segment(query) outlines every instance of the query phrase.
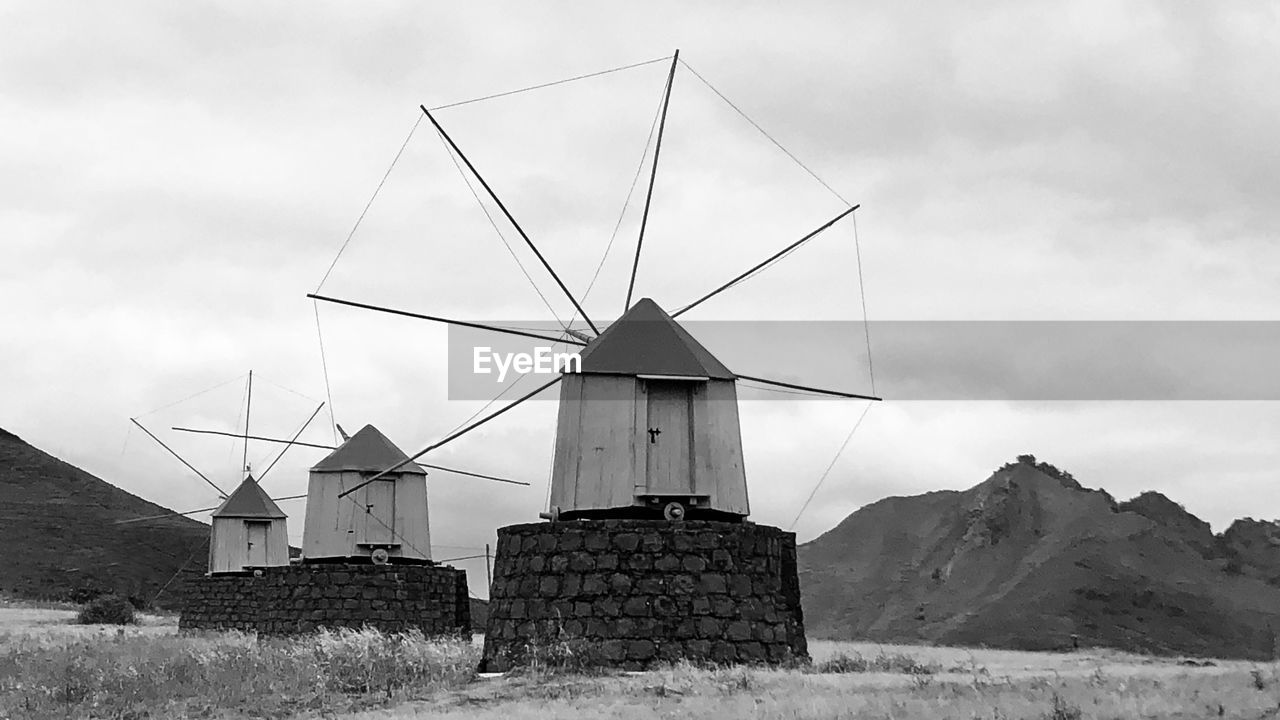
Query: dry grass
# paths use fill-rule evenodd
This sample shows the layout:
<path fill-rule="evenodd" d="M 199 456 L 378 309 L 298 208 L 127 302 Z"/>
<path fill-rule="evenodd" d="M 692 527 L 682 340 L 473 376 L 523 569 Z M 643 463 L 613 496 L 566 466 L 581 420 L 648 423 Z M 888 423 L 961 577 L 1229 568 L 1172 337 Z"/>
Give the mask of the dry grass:
<path fill-rule="evenodd" d="M 353 720 L 392 720 L 446 716 L 459 720 L 519 720 L 538 718 L 750 718 L 762 720 L 848 718 L 1035 720 L 1071 720 L 1089 718 L 1271 718 L 1280 713 L 1280 695 L 1275 686 L 1278 668 L 1234 664 L 1195 668 L 1160 662 L 1137 667 L 1103 658 L 1088 660 L 1098 667 L 1091 673 L 1071 676 L 1047 671 L 1010 676 L 995 676 L 979 664 L 929 674 L 890 672 L 822 674 L 797 670 L 729 669 L 711 670 L 680 666 L 660 671 L 632 675 L 512 677 L 479 682 L 426 701 L 344 715 Z M 1264 675 L 1267 687 L 1259 691 L 1251 677 L 1254 669 Z M 916 664 L 927 664 L 931 649 L 918 649 Z M 981 663 L 984 651 L 973 651 L 975 663 Z"/>
<path fill-rule="evenodd" d="M 235 633 L 179 636 L 173 623 L 107 629 L 70 625 L 72 611 L 35 609 L 18 612 L 2 611 L 5 630 L 0 631 L 0 718 L 98 717 L 109 718 L 245 716 L 286 718 L 312 709 L 331 713 L 424 697 L 470 682 L 480 655 L 471 642 L 428 640 L 414 633 L 387 635 L 370 631 L 346 631 L 289 639 L 262 639 Z"/>
<path fill-rule="evenodd" d="M 443 716 L 464 720 L 542 718 L 597 718 L 718 717 L 802 720 L 812 718 L 928 718 L 1069 720 L 1089 718 L 1280 718 L 1280 665 L 1239 662 L 1195 663 L 1103 651 L 1053 654 L 974 649 L 822 642 L 812 643 L 813 666 L 781 670 L 742 668 L 712 669 L 681 665 L 647 673 L 578 674 L 534 671 L 477 681 L 472 672 L 479 655 L 476 644 L 364 633 L 327 634 L 291 640 L 261 640 L 237 634 L 178 636 L 173 619 L 144 615 L 141 626 L 109 629 L 75 626 L 71 608 L 0 608 L 0 718 L 93 717 L 285 717 L 377 720 Z"/>

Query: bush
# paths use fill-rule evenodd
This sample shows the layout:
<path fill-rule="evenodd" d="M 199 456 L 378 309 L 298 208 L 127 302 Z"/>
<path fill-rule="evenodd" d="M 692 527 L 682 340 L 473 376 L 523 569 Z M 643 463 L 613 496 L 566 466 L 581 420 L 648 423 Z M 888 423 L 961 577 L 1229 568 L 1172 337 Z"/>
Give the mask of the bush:
<path fill-rule="evenodd" d="M 80 605 L 88 603 L 104 595 L 109 594 L 109 591 L 93 585 L 85 585 L 72 589 L 66 593 L 65 598 L 68 601 Z"/>
<path fill-rule="evenodd" d="M 1045 716 L 1046 720 L 1081 720 L 1083 713 L 1079 707 L 1072 703 L 1062 698 L 1059 694 L 1055 692 L 1052 697 L 1052 704 L 1050 710 Z"/>
<path fill-rule="evenodd" d="M 81 624 L 97 624 L 128 625 L 136 623 L 135 608 L 127 599 L 114 595 L 102 595 L 92 600 L 82 607 L 77 617 L 77 621 Z"/>
<path fill-rule="evenodd" d="M 813 672 L 822 673 L 854 673 L 875 672 L 896 673 L 912 675 L 931 675 L 941 671 L 941 667 L 935 663 L 924 663 L 908 655 L 900 653 L 889 654 L 883 653 L 873 658 L 868 659 L 856 653 L 852 656 L 842 653 L 813 667 Z"/>

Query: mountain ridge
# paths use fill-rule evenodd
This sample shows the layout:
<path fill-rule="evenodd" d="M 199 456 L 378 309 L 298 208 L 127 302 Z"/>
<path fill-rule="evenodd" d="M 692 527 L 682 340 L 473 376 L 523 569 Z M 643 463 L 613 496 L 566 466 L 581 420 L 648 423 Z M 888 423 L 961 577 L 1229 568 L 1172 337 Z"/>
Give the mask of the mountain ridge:
<path fill-rule="evenodd" d="M 1158 492 L 1147 492 L 1121 504 L 1104 490 L 1085 488 L 1069 474 L 1026 454 L 969 489 L 883 499 L 859 509 L 825 534 L 798 548 L 806 625 L 815 636 L 841 639 L 983 645 L 1024 649 L 1058 649 L 1080 643 L 1148 652 L 1270 658 L 1276 649 L 1272 628 L 1280 625 L 1280 529 L 1275 523 L 1238 521 L 1223 534 L 1213 535 L 1207 524 Z"/>
<path fill-rule="evenodd" d="M 207 546 L 210 526 L 180 515 L 143 522 L 116 525 L 116 521 L 172 512 L 30 445 L 13 432 L 0 428 L 0 549 L 0 592 L 26 598 L 73 600 L 111 591 L 131 598 L 136 604 L 172 607 L 177 603 L 176 587 L 178 574 L 202 573 L 206 567 L 201 553 Z"/>

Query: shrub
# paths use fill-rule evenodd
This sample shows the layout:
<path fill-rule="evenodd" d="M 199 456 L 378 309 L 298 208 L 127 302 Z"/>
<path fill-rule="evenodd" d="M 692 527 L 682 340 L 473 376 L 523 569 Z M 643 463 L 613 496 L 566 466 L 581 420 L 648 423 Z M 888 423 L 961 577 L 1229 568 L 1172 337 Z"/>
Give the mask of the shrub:
<path fill-rule="evenodd" d="M 813 672 L 835 674 L 873 672 L 898 673 L 918 676 L 935 674 L 942 669 L 935 663 L 923 663 L 913 657 L 902 653 L 888 654 L 883 653 L 871 659 L 865 658 L 856 653 L 852 656 L 842 653 L 813 667 Z"/>
<path fill-rule="evenodd" d="M 1047 715 L 1045 716 L 1047 720 L 1081 720 L 1083 714 L 1081 709 L 1077 706 L 1061 697 L 1056 691 L 1052 697 L 1052 705 Z"/>
<path fill-rule="evenodd" d="M 135 607 L 126 599 L 115 595 L 103 595 L 92 600 L 82 607 L 76 620 L 81 624 L 102 624 L 123 625 L 136 624 Z"/>
<path fill-rule="evenodd" d="M 512 674 L 533 676 L 571 673 L 590 674 L 597 673 L 602 670 L 589 663 L 589 653 L 583 651 L 583 641 L 569 638 L 563 638 L 555 641 L 529 642 L 507 654 L 506 660 L 513 663 Z"/>
<path fill-rule="evenodd" d="M 109 591 L 93 585 L 83 585 L 75 588 L 66 593 L 65 598 L 68 601 L 80 605 L 88 603 L 104 595 L 109 594 Z"/>

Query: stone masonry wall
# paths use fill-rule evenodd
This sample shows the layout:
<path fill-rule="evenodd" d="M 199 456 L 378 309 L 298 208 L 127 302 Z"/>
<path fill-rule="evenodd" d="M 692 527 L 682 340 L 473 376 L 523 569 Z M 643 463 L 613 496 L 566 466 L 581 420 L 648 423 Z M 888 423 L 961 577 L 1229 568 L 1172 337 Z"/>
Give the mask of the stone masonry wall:
<path fill-rule="evenodd" d="M 807 657 L 797 573 L 795 534 L 756 524 L 701 521 L 583 520 L 517 525 L 499 529 L 482 666 L 484 671 L 503 671 L 541 657 L 545 660 L 558 656 L 581 665 L 635 669 L 681 659 L 709 663 L 779 663 Z"/>
<path fill-rule="evenodd" d="M 179 628 L 199 630 L 235 630 L 265 634 L 298 634 L 322 628 L 358 628 L 369 626 L 389 633 L 417 629 L 427 635 L 470 634 L 470 608 L 465 571 L 445 566 L 318 563 L 261 568 L 261 577 L 248 574 L 206 576 L 185 582 Z"/>

